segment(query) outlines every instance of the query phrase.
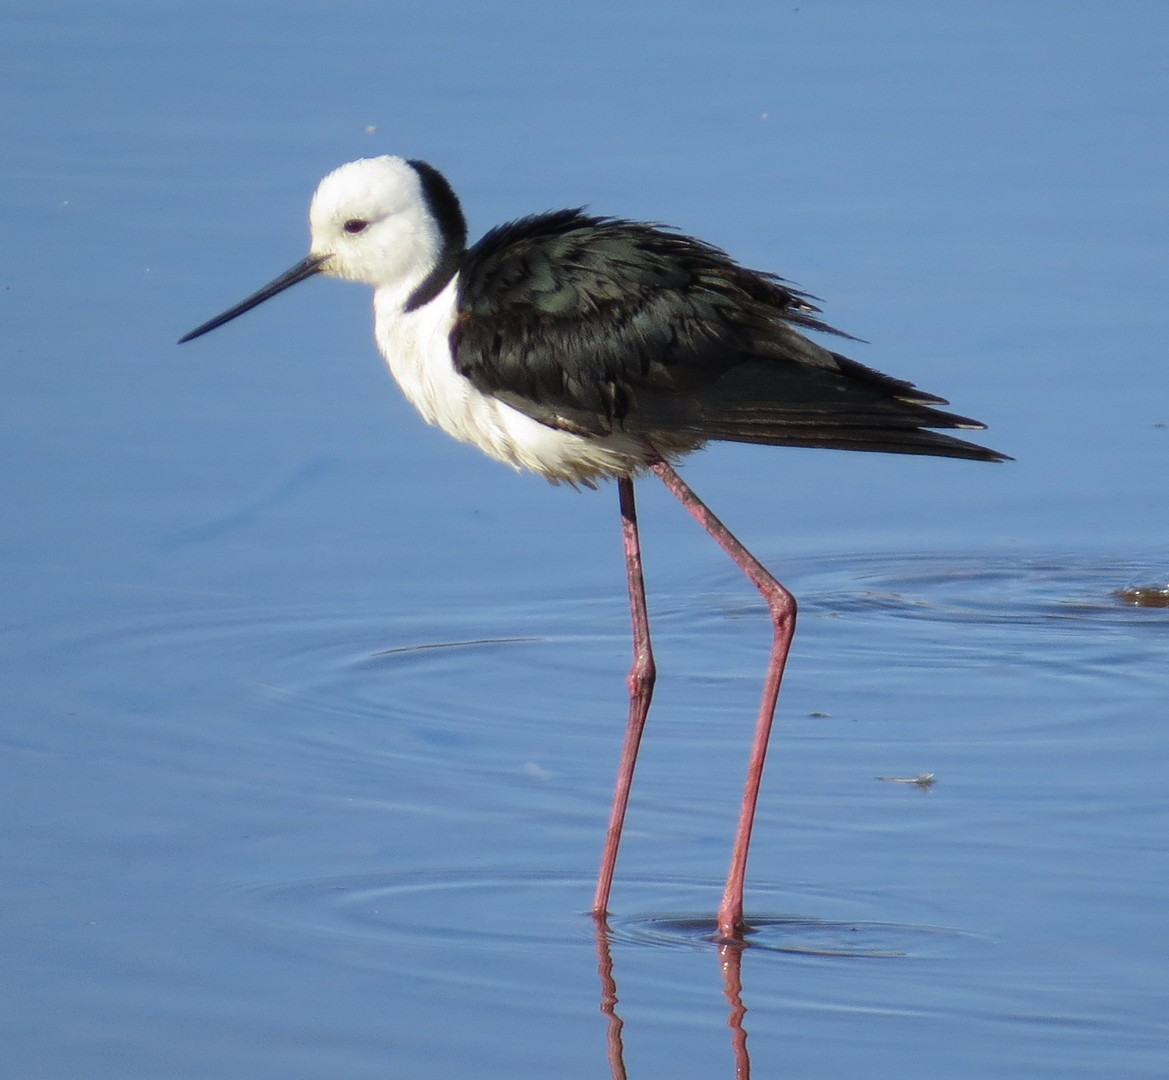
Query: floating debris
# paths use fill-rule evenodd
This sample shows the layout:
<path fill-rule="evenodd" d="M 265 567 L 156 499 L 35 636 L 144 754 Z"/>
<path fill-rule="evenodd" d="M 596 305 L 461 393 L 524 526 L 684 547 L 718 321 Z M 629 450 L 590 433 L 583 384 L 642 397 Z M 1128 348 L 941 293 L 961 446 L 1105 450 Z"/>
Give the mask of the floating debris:
<path fill-rule="evenodd" d="M 935 774 L 931 773 L 922 773 L 915 777 L 889 776 L 878 776 L 874 778 L 880 781 L 913 785 L 923 790 L 927 790 L 931 788 L 935 782 Z"/>
<path fill-rule="evenodd" d="M 1133 586 L 1115 590 L 1113 595 L 1123 603 L 1131 606 L 1155 608 L 1169 608 L 1169 584 L 1162 586 Z"/>

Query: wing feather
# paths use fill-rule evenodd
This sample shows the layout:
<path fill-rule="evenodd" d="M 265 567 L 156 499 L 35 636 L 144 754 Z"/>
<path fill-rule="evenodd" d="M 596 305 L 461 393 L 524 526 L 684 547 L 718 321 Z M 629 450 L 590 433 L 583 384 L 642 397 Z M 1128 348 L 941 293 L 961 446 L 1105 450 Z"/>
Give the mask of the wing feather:
<path fill-rule="evenodd" d="M 477 387 L 551 427 L 598 436 L 620 430 L 653 439 L 679 435 L 699 443 L 707 439 L 996 459 L 1002 454 L 923 428 L 983 428 L 978 422 L 936 408 L 948 402 L 816 344 L 795 328 L 840 334 L 821 320 L 812 298 L 775 276 L 742 268 L 721 250 L 657 225 L 591 216 L 578 209 L 533 216 L 495 229 L 467 252 L 459 271 L 458 315 L 450 339 L 457 369 Z"/>

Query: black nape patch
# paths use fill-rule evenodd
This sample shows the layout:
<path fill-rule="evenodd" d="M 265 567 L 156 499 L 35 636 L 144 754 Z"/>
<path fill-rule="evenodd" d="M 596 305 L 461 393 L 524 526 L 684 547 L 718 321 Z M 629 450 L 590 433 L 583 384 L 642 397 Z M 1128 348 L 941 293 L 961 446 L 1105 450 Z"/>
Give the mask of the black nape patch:
<path fill-rule="evenodd" d="M 446 178 L 430 164 L 415 158 L 406 162 L 415 170 L 420 179 L 423 195 L 440 231 L 443 241 L 443 250 L 433 269 L 406 300 L 405 311 L 413 311 L 434 299 L 446 286 L 458 271 L 466 241 L 467 232 L 466 221 L 458 199 Z"/>
<path fill-rule="evenodd" d="M 467 228 L 459 200 L 445 177 L 431 165 L 421 160 L 411 159 L 407 163 L 418 173 L 424 194 L 430 209 L 438 224 L 444 240 L 444 248 L 452 248 L 461 251 L 466 244 Z"/>
<path fill-rule="evenodd" d="M 443 243 L 442 254 L 432 270 L 408 298 L 404 311 L 413 311 L 435 298 L 446 286 L 458 270 L 466 242 L 467 231 L 466 222 L 458 199 L 446 178 L 434 167 L 423 161 L 413 159 L 406 161 L 418 174 L 426 203 L 439 228 Z"/>

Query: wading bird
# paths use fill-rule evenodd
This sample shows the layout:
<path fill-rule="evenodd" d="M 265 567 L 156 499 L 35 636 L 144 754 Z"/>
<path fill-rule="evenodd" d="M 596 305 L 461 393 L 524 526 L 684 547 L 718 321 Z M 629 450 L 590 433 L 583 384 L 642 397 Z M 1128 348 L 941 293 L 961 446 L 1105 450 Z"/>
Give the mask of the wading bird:
<path fill-rule="evenodd" d="M 618 485 L 633 630 L 629 717 L 593 908 L 595 917 L 605 917 L 636 758 L 655 680 L 632 481 L 637 474 L 655 473 L 759 589 L 770 609 L 774 634 L 727 882 L 718 913 L 719 934 L 726 940 L 742 940 L 744 880 L 754 814 L 778 692 L 795 625 L 796 601 L 711 512 L 672 467 L 678 458 L 712 440 L 940 456 L 996 462 L 1005 455 L 929 429 L 984 429 L 984 424 L 938 409 L 949 403 L 810 341 L 798 329 L 840 334 L 821 320 L 813 299 L 775 275 L 743 268 L 718 248 L 661 226 L 564 210 L 529 216 L 493 229 L 470 248 L 461 204 L 443 175 L 425 162 L 386 156 L 344 164 L 323 180 L 310 204 L 311 253 L 258 292 L 184 336 L 183 343 L 222 325 L 304 279 L 320 273 L 373 286 L 376 342 L 400 388 L 427 421 L 516 469 L 534 470 L 553 483 L 590 486 L 612 477 Z"/>

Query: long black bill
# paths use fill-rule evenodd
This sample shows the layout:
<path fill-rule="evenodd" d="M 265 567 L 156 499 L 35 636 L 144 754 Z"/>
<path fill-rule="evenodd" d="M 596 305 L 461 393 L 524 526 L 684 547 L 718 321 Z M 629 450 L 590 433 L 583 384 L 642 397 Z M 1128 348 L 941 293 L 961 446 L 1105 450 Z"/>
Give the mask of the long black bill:
<path fill-rule="evenodd" d="M 320 272 L 322 266 L 329 256 L 325 255 L 310 255 L 246 299 L 219 315 L 209 320 L 179 339 L 179 344 L 193 340 L 219 327 L 241 315 L 288 288 Z"/>

